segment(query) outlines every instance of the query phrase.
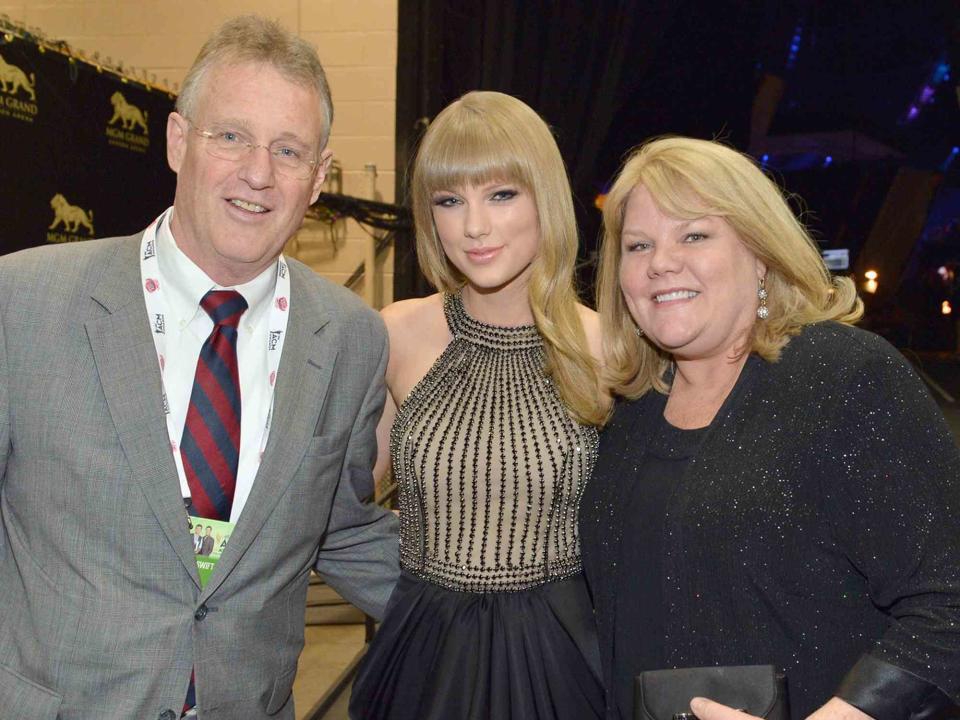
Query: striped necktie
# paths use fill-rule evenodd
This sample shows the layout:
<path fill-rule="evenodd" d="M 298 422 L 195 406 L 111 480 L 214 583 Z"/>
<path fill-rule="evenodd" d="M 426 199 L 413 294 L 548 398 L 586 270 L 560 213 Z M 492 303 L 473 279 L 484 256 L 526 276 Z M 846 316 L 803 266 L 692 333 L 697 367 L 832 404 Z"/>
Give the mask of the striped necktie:
<path fill-rule="evenodd" d="M 182 460 L 191 495 L 192 511 L 200 517 L 229 521 L 236 482 L 240 445 L 241 398 L 236 348 L 238 323 L 248 304 L 237 291 L 209 291 L 199 303 L 214 322 L 214 327 L 201 349 L 196 368 L 194 382 L 180 446 Z"/>
<path fill-rule="evenodd" d="M 214 327 L 200 350 L 180 448 L 184 468 L 191 494 L 191 513 L 206 518 L 229 521 L 235 489 L 240 447 L 241 398 L 236 347 L 238 323 L 247 306 L 245 299 L 237 291 L 208 291 L 199 303 L 213 321 Z M 195 706 L 195 680 L 192 671 L 183 714 Z"/>

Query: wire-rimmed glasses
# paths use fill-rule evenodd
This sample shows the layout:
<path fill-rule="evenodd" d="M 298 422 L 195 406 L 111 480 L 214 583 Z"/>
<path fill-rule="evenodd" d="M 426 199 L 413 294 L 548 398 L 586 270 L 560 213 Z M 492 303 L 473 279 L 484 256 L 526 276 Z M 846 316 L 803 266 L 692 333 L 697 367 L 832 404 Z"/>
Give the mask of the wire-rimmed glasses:
<path fill-rule="evenodd" d="M 236 162 L 246 157 L 256 148 L 264 147 L 272 157 L 275 170 L 280 174 L 292 178 L 301 180 L 310 179 L 319 160 L 313 157 L 311 149 L 293 140 L 276 141 L 268 145 L 255 143 L 241 131 L 224 128 L 203 129 L 195 125 L 191 120 L 186 119 L 197 135 L 204 139 L 204 145 L 208 154 L 216 158 Z"/>

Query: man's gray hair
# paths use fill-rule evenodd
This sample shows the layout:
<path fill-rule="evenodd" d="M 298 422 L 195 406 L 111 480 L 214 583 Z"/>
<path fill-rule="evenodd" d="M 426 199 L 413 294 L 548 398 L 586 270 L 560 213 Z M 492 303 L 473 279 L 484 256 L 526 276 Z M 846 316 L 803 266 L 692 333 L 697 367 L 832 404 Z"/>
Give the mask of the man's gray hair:
<path fill-rule="evenodd" d="M 324 125 L 320 148 L 326 146 L 333 119 L 333 107 L 328 82 L 315 48 L 306 41 L 282 27 L 279 23 L 254 15 L 245 15 L 228 20 L 208 38 L 185 77 L 176 104 L 177 113 L 192 119 L 203 84 L 204 77 L 211 67 L 220 63 L 259 62 L 269 64 L 292 82 L 316 89 L 319 96 Z"/>

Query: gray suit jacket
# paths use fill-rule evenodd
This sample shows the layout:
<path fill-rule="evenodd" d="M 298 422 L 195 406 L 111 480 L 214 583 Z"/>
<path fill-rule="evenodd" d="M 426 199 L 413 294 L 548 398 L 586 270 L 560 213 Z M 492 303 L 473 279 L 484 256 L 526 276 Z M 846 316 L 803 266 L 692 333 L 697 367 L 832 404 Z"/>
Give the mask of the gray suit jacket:
<path fill-rule="evenodd" d="M 385 396 L 386 336 L 379 318 L 348 291 L 326 282 L 298 262 L 291 262 L 291 313 L 278 375 L 272 431 L 253 489 L 230 541 L 207 586 L 202 590 L 161 407 L 161 381 L 139 279 L 139 235 L 29 250 L 0 258 L 0 716 L 8 720 L 179 718 L 191 671 L 195 667 L 200 715 L 203 719 L 293 718 L 291 688 L 303 644 L 305 598 L 309 571 L 314 567 L 344 596 L 374 616 L 381 616 L 398 574 L 396 518 L 363 501 L 373 490 L 371 470 L 376 448 L 375 429 Z"/>

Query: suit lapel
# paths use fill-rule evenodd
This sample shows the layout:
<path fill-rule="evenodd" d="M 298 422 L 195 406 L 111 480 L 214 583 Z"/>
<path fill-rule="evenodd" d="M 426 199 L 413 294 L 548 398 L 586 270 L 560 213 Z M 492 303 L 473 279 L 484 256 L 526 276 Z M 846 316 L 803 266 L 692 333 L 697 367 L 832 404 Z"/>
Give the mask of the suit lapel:
<path fill-rule="evenodd" d="M 249 548 L 299 468 L 303 455 L 313 436 L 318 412 L 323 405 L 337 356 L 338 343 L 332 341 L 333 329 L 327 327 L 330 320 L 330 309 L 316 292 L 311 292 L 301 272 L 291 266 L 291 293 L 290 312 L 277 379 L 270 435 L 253 487 L 233 533 L 203 593 L 205 599 L 216 590 Z"/>
<path fill-rule="evenodd" d="M 171 452 L 162 406 L 162 385 L 153 338 L 148 331 L 149 323 L 140 283 L 139 255 L 140 235 L 127 240 L 108 261 L 100 281 L 91 294 L 93 300 L 105 309 L 107 314 L 87 322 L 86 329 L 109 410 L 135 482 L 139 485 L 160 526 L 195 583 L 200 584 L 175 466 Z"/>

